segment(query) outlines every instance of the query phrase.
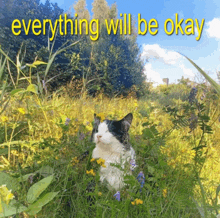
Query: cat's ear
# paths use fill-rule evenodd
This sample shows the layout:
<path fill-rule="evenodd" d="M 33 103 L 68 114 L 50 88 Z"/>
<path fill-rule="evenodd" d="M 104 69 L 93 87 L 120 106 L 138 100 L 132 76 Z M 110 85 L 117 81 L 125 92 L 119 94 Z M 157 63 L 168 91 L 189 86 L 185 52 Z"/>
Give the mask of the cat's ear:
<path fill-rule="evenodd" d="M 130 113 L 126 115 L 122 120 L 122 121 L 126 121 L 131 125 L 133 118 L 133 117 L 132 113 Z"/>
<path fill-rule="evenodd" d="M 133 118 L 133 117 L 132 113 L 127 114 L 121 121 L 122 123 L 123 130 L 128 131 L 132 122 Z"/>

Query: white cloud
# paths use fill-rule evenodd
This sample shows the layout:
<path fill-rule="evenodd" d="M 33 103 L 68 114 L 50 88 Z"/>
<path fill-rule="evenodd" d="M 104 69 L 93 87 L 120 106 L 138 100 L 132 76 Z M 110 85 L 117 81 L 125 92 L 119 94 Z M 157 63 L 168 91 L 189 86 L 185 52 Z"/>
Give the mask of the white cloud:
<path fill-rule="evenodd" d="M 209 28 L 205 31 L 207 32 L 209 37 L 220 39 L 220 18 L 214 18 L 213 20 L 207 23 L 208 27 Z"/>
<path fill-rule="evenodd" d="M 177 69 L 177 71 L 173 74 L 171 69 L 170 71 L 169 76 L 168 76 L 171 82 L 172 81 L 174 77 L 175 79 L 177 74 L 179 75 L 179 78 L 181 78 L 181 75 L 192 80 L 196 77 L 195 76 L 194 70 L 191 69 L 186 67 L 184 63 L 186 61 L 179 53 L 161 48 L 160 45 L 156 44 L 151 45 L 147 44 L 146 43 L 143 47 L 142 58 L 144 58 L 148 60 L 147 64 L 145 66 L 144 71 L 147 76 L 147 79 L 151 81 L 157 83 L 154 85 L 163 84 L 162 78 L 160 73 L 164 73 L 163 74 L 167 72 L 167 68 L 168 67 L 164 66 L 164 69 L 158 69 L 152 68 L 152 64 L 150 62 L 153 60 L 157 60 L 165 64 L 172 65 L 174 65 L 168 68 L 172 69 Z M 156 66 L 155 64 L 154 67 Z"/>
<path fill-rule="evenodd" d="M 185 67 L 184 64 L 180 64 L 179 66 L 182 70 L 184 74 L 183 76 L 186 78 L 193 79 L 194 79 L 195 76 L 194 72 L 190 69 Z"/>
<path fill-rule="evenodd" d="M 148 60 L 152 58 L 155 59 L 156 59 L 166 64 L 174 65 L 181 56 L 177 52 L 171 51 L 166 50 L 162 48 L 157 44 L 149 45 L 148 43 L 146 46 L 146 43 L 143 47 L 143 50 L 142 57 L 148 59 Z"/>
<path fill-rule="evenodd" d="M 147 63 L 144 68 L 144 72 L 147 76 L 147 80 L 156 83 L 153 85 L 163 84 L 162 78 L 161 78 L 159 73 L 156 71 L 152 69 L 152 65 L 151 63 Z"/>

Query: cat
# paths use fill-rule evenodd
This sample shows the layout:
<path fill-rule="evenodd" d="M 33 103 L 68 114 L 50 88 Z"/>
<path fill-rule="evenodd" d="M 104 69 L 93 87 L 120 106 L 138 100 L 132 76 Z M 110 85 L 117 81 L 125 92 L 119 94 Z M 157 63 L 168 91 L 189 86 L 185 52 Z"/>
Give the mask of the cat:
<path fill-rule="evenodd" d="M 136 167 L 135 160 L 135 152 L 129 142 L 129 136 L 128 132 L 132 122 L 133 116 L 131 112 L 122 119 L 118 121 L 105 119 L 102 123 L 99 118 L 94 113 L 94 124 L 91 139 L 96 145 L 93 151 L 92 156 L 94 158 L 101 158 L 105 160 L 106 167 L 100 167 L 100 181 L 103 182 L 106 180 L 108 184 L 108 188 L 118 190 L 122 189 L 125 185 L 123 180 L 125 174 L 122 170 L 115 166 L 109 164 L 115 164 L 120 165 L 123 170 L 126 164 L 130 164 L 130 170 L 127 174 L 131 174 L 131 171 Z"/>

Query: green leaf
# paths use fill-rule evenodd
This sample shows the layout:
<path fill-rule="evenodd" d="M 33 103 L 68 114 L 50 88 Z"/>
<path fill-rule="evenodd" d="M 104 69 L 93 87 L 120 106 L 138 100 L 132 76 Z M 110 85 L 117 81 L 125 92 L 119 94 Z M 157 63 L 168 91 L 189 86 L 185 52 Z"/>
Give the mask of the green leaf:
<path fill-rule="evenodd" d="M 39 90 L 42 95 L 43 93 L 43 89 L 40 79 L 39 73 L 37 73 L 37 78 Z"/>
<path fill-rule="evenodd" d="M 153 167 L 148 165 L 148 170 L 150 174 L 154 174 L 155 171 L 155 167 L 154 169 Z"/>
<path fill-rule="evenodd" d="M 9 154 L 8 153 L 8 148 L 0 148 L 0 156 L 3 155 Z"/>
<path fill-rule="evenodd" d="M 48 64 L 46 62 L 40 61 L 36 61 L 31 65 L 38 66 L 36 65 Z"/>
<path fill-rule="evenodd" d="M 53 179 L 53 175 L 50 176 L 45 178 L 41 180 L 29 188 L 31 189 L 28 190 L 27 197 L 27 202 L 29 203 L 33 203 L 39 196 L 49 185 L 52 181 Z"/>
<path fill-rule="evenodd" d="M 38 213 L 42 208 L 45 205 L 53 199 L 59 192 L 52 192 L 45 194 L 43 197 L 38 200 L 33 204 L 28 207 L 27 213 L 30 215 L 34 215 Z"/>
<path fill-rule="evenodd" d="M 220 191 L 220 185 L 219 185 L 216 190 L 216 197 L 217 197 Z"/>
<path fill-rule="evenodd" d="M 53 174 L 54 171 L 52 167 L 48 166 L 43 166 L 39 171 L 40 174 L 44 177 L 46 177 Z"/>
<path fill-rule="evenodd" d="M 214 88 L 218 94 L 219 96 L 220 94 L 220 85 L 218 84 L 209 76 L 198 66 L 190 59 L 186 56 L 184 54 L 183 56 L 188 60 L 189 60 L 190 63 L 204 76 Z"/>
<path fill-rule="evenodd" d="M 37 213 L 41 211 L 42 208 L 40 207 L 36 208 L 31 208 L 30 212 L 29 210 L 25 212 L 29 213 L 27 214 L 33 216 L 37 214 Z"/>
<path fill-rule="evenodd" d="M 21 205 L 18 207 L 17 208 L 14 204 L 18 202 L 16 200 L 12 200 L 8 205 L 3 202 L 2 203 L 3 212 L 0 212 L 0 217 L 6 217 L 14 215 L 22 212 L 28 209 L 26 208 L 28 207 L 26 207 L 22 205 Z"/>
<path fill-rule="evenodd" d="M 38 86 L 34 84 L 30 84 L 27 88 L 27 91 L 34 92 L 32 93 L 38 94 Z"/>
<path fill-rule="evenodd" d="M 56 51 L 51 57 L 52 58 L 50 58 L 45 71 L 44 80 L 46 80 L 46 77 L 53 62 L 56 56 L 57 55 L 66 50 L 79 43 L 81 41 L 79 40 L 71 44 L 70 45 Z"/>
<path fill-rule="evenodd" d="M 17 190 L 19 188 L 19 184 L 16 178 L 11 177 L 9 174 L 2 172 L 0 172 L 0 186 L 2 185 L 6 185 L 6 186 L 9 190 L 11 189 L 13 191 Z"/>
<path fill-rule="evenodd" d="M 0 62 L 0 82 L 3 76 L 3 73 L 5 68 L 6 60 L 7 60 L 6 57 L 2 65 Z"/>
<path fill-rule="evenodd" d="M 20 88 L 22 89 L 15 89 L 11 91 L 11 96 L 14 96 L 16 93 L 24 91 L 26 89 Z"/>

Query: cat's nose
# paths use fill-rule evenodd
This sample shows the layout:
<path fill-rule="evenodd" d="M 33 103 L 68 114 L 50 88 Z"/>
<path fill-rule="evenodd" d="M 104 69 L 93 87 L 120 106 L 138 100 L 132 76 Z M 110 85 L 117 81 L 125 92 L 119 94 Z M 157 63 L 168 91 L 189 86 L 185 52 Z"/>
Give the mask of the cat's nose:
<path fill-rule="evenodd" d="M 98 140 L 102 138 L 102 136 L 101 135 L 97 135 L 97 138 Z"/>

